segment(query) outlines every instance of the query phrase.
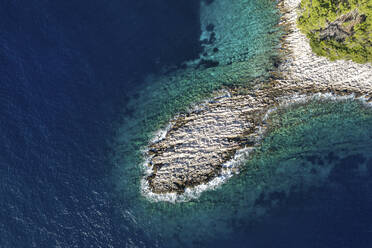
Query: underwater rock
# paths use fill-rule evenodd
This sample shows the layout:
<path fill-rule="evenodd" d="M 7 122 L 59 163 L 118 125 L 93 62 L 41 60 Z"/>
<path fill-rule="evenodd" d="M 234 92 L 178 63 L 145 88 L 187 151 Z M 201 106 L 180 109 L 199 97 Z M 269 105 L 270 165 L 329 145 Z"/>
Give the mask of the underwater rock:
<path fill-rule="evenodd" d="M 214 30 L 214 25 L 213 24 L 209 24 L 206 26 L 206 30 L 211 32 L 212 31 Z"/>
<path fill-rule="evenodd" d="M 267 24 L 276 22 L 273 18 L 273 13 L 262 13 L 262 9 L 272 6 L 272 0 L 263 0 L 258 2 L 244 1 L 236 1 L 232 2 L 227 0 L 220 0 L 216 1 L 208 1 L 201 2 L 200 11 L 201 35 L 200 40 L 205 52 L 209 55 L 203 59 L 218 61 L 220 65 L 226 65 L 235 62 L 248 61 L 255 56 L 264 54 L 266 52 L 260 47 L 252 44 L 258 41 L 262 45 L 269 47 L 276 42 L 274 33 L 280 31 L 277 29 L 271 30 L 267 30 Z M 212 52 L 215 47 L 218 47 L 219 53 Z M 273 32 L 272 37 L 267 35 L 267 32 Z M 261 15 L 256 14 L 261 11 Z"/>
<path fill-rule="evenodd" d="M 202 67 L 205 68 L 210 68 L 215 67 L 219 65 L 219 63 L 220 62 L 211 60 L 207 60 L 201 59 L 196 68 Z"/>

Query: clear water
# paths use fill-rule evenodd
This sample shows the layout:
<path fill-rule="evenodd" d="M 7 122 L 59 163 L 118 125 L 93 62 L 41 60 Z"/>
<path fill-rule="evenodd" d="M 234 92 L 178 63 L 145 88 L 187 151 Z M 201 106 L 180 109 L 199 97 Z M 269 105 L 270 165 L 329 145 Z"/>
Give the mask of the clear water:
<path fill-rule="evenodd" d="M 313 102 L 273 112 L 271 124 L 275 127 L 264 140 L 261 148 L 245 163 L 243 171 L 217 190 L 205 192 L 199 199 L 179 204 L 149 202 L 140 193 L 139 183 L 142 175 L 140 150 L 155 130 L 164 126 L 174 114 L 209 96 L 212 91 L 227 85 L 242 84 L 252 79 L 265 79 L 273 66 L 271 57 L 278 44 L 278 29 L 275 24 L 278 17 L 274 1 L 243 1 L 258 11 L 247 20 L 256 20 L 263 16 L 273 18 L 260 23 L 260 28 L 249 33 L 249 42 L 257 49 L 244 60 L 230 65 L 202 70 L 181 70 L 162 75 L 160 67 L 196 58 L 200 50 L 198 40 L 201 33 L 198 12 L 199 1 L 136 1 L 112 1 L 108 3 L 100 1 L 56 2 L 31 0 L 26 2 L 0 1 L 0 138 L 0 247 L 266 247 L 371 247 L 372 225 L 370 211 L 372 205 L 371 160 L 372 113 L 358 102 Z M 262 31 L 267 29 L 267 36 L 264 40 Z"/>
<path fill-rule="evenodd" d="M 149 238 L 163 241 L 162 246 L 203 247 L 218 244 L 235 244 L 237 248 L 243 242 L 252 242 L 253 247 L 274 247 L 275 242 L 265 241 L 263 237 L 264 230 L 256 237 L 252 237 L 252 233 L 257 233 L 256 228 L 262 228 L 263 223 L 270 226 L 270 218 L 284 218 L 280 224 L 296 229 L 288 222 L 297 214 L 306 219 L 312 211 L 319 211 L 322 216 L 322 208 L 334 207 L 332 201 L 319 202 L 318 193 L 324 197 L 328 194 L 332 195 L 350 184 L 356 190 L 361 187 L 360 195 L 367 196 L 371 186 L 370 173 L 372 162 L 372 143 L 370 138 L 372 134 L 372 109 L 354 100 L 330 101 L 311 101 L 305 104 L 297 104 L 273 112 L 269 118 L 269 130 L 261 146 L 242 167 L 242 171 L 216 190 L 204 192 L 199 199 L 184 203 L 150 202 L 139 194 L 136 182 L 132 181 L 131 187 L 121 188 L 122 196 L 128 205 L 126 197 L 132 195 L 131 202 L 132 206 L 123 212 L 123 216 L 127 215 L 135 217 L 135 225 L 145 231 Z M 140 176 L 138 168 L 126 172 L 129 179 Z M 359 207 L 367 209 L 371 199 L 367 197 Z M 276 239 L 290 238 L 290 235 L 282 237 L 275 234 Z M 268 235 L 278 231 L 270 227 Z M 344 215 L 354 215 L 349 208 Z M 302 245 L 301 241 L 294 239 L 294 243 Z M 349 236 L 351 241 L 357 238 Z M 370 223 L 368 219 L 364 225 Z M 350 178 L 355 181 L 349 182 Z"/>

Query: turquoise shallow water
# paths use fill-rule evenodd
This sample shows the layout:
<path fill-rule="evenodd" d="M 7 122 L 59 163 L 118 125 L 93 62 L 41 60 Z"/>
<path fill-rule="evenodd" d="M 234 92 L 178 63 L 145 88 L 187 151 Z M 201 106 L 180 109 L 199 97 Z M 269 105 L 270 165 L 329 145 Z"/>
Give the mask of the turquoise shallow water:
<path fill-rule="evenodd" d="M 272 0 L 213 0 L 240 4 L 250 9 L 242 12 L 254 14 L 243 17 L 249 32 L 242 35 L 252 47 L 245 47 L 249 52 L 231 64 L 221 62 L 220 66 L 207 69 L 189 69 L 148 77 L 147 85 L 138 84 L 138 75 L 142 76 L 154 71 L 155 67 L 179 62 L 192 57 L 198 48 L 193 47 L 198 38 L 197 0 L 131 1 L 30 1 L 2 1 L 1 7 L 0 62 L 0 124 L 2 141 L 0 145 L 0 247 L 196 247 L 309 248 L 372 247 L 372 199 L 370 125 L 370 113 L 359 105 L 349 102 L 337 105 L 322 103 L 295 107 L 272 116 L 271 125 L 275 127 L 264 141 L 262 146 L 245 164 L 241 173 L 215 191 L 204 192 L 200 198 L 189 202 L 177 204 L 148 202 L 139 192 L 141 155 L 140 150 L 147 142 L 152 132 L 165 124 L 175 113 L 208 96 L 214 90 L 227 85 L 247 84 L 258 77 L 264 81 L 273 65 L 278 44 L 277 11 Z M 131 95 L 131 103 L 125 108 L 127 95 Z M 132 90 L 135 84 L 140 90 Z"/>
<path fill-rule="evenodd" d="M 125 116 L 121 122 L 117 124 L 116 142 L 112 149 L 111 160 L 115 167 L 109 180 L 115 187 L 116 209 L 119 220 L 130 224 L 130 229 L 156 246 L 163 247 L 206 247 L 218 244 L 232 244 L 233 240 L 247 241 L 246 234 L 251 232 L 258 226 L 274 216 L 283 209 L 295 208 L 299 202 L 291 199 L 306 198 L 306 195 L 329 184 L 337 164 L 352 156 L 362 157 L 363 163 L 359 164 L 355 170 L 361 174 L 368 175 L 371 166 L 372 134 L 372 111 L 359 102 L 348 100 L 334 102 L 330 101 L 314 101 L 304 104 L 298 104 L 275 111 L 268 120 L 269 130 L 258 149 L 242 166 L 242 171 L 216 190 L 204 192 L 200 198 L 182 203 L 150 202 L 140 193 L 140 181 L 144 173 L 142 169 L 143 157 L 141 152 L 155 131 L 164 127 L 175 114 L 184 111 L 192 104 L 208 97 L 212 92 L 227 86 L 242 85 L 249 86 L 255 79 L 266 80 L 274 66 L 280 35 L 280 31 L 276 25 L 279 17 L 274 1 L 253 2 L 249 1 L 257 10 L 253 15 L 244 17 L 255 21 L 263 16 L 267 19 L 247 34 L 247 42 L 256 48 L 246 60 L 207 69 L 189 69 L 177 71 L 166 75 L 153 75 L 148 77 L 147 86 L 133 93 L 130 102 L 124 112 Z M 263 35 L 262 30 L 268 30 Z"/>
<path fill-rule="evenodd" d="M 199 245 L 203 247 L 217 240 L 226 241 L 238 237 L 268 218 L 279 209 L 289 207 L 296 207 L 296 202 L 291 202 L 290 198 L 299 196 L 305 197 L 315 189 L 319 189 L 330 184 L 337 173 L 337 164 L 353 156 L 361 157 L 364 162 L 359 165 L 351 166 L 350 173 L 354 172 L 366 176 L 370 174 L 372 158 L 372 110 L 359 102 L 350 100 L 336 101 L 314 101 L 304 104 L 295 104 L 287 108 L 282 108 L 271 114 L 269 121 L 269 130 L 264 139 L 260 148 L 246 161 L 240 174 L 235 176 L 226 183 L 216 190 L 204 192 L 199 199 L 184 203 L 175 204 L 164 202 L 151 203 L 139 194 L 138 185 L 134 184 L 121 191 L 126 203 L 130 203 L 130 213 L 124 212 L 124 216 L 128 214 L 134 218 L 136 227 L 142 229 L 153 240 L 167 241 L 165 247 L 173 247 L 181 245 L 185 247 Z M 140 175 L 139 169 L 128 171 L 128 175 L 134 183 Z M 126 198 L 131 190 L 137 192 L 137 196 L 130 198 Z"/>

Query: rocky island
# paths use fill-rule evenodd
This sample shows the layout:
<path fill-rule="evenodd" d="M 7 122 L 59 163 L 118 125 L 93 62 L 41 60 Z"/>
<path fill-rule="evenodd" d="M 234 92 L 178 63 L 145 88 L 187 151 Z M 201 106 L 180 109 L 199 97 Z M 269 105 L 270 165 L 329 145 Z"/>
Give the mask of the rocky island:
<path fill-rule="evenodd" d="M 281 44 L 282 58 L 276 69 L 271 72 L 271 78 L 246 86 L 226 87 L 209 100 L 173 118 L 163 137 L 151 141 L 146 152 L 147 159 L 146 166 L 151 169 L 144 179 L 143 187 L 147 187 L 152 194 L 163 194 L 174 193 L 181 194 L 187 189 L 205 184 L 227 173 L 233 173 L 239 169 L 229 164 L 240 150 L 251 151 L 258 147 L 266 129 L 270 127 L 270 113 L 278 107 L 298 101 L 305 101 L 316 98 L 330 98 L 334 100 L 347 97 L 358 99 L 367 102 L 372 102 L 372 66 L 368 64 L 359 64 L 349 60 L 329 60 L 329 56 L 314 51 L 314 39 L 320 40 L 321 44 L 340 42 L 344 42 L 357 33 L 357 26 L 369 22 L 371 18 L 354 7 L 327 21 L 324 26 L 317 29 L 311 29 L 310 36 L 307 32 L 302 33 L 296 25 L 296 20 L 300 22 L 299 26 L 302 30 L 309 1 L 305 1 L 300 5 L 300 0 L 283 0 L 277 4 L 283 14 L 280 23 L 286 30 Z M 347 58 L 358 61 L 355 56 L 349 58 L 344 54 L 339 58 Z M 366 54 L 362 63 L 370 60 L 370 55 Z M 369 38 L 372 32 L 369 25 Z M 372 47 L 367 47 L 366 52 Z M 322 55 L 327 57 L 318 57 Z"/>

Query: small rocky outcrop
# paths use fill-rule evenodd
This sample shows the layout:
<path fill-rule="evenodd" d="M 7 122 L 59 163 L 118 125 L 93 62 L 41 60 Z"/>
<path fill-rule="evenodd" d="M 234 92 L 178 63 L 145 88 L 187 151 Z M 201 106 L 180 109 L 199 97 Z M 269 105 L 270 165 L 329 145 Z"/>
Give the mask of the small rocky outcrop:
<path fill-rule="evenodd" d="M 234 95 L 230 97 L 228 94 L 212 100 L 200 108 L 184 115 L 180 115 L 172 124 L 171 128 L 167 133 L 165 139 L 159 141 L 149 145 L 149 155 L 152 156 L 150 163 L 153 169 L 153 174 L 147 178 L 150 187 L 153 192 L 158 193 L 176 192 L 180 193 L 184 192 L 185 188 L 195 186 L 209 181 L 218 175 L 224 162 L 230 160 L 238 149 L 248 146 L 253 146 L 255 142 L 255 132 L 258 127 L 255 119 L 249 117 L 256 111 L 262 107 L 262 103 L 255 106 L 250 105 L 255 102 L 252 96 Z"/>
<path fill-rule="evenodd" d="M 353 86 L 340 84 L 336 82 L 334 84 L 307 82 L 302 83 L 278 80 L 256 89 L 246 89 L 242 95 L 242 89 L 229 90 L 229 94 L 223 95 L 208 102 L 199 108 L 187 114 L 178 116 L 172 123 L 172 127 L 167 132 L 165 138 L 149 145 L 148 154 L 150 158 L 149 164 L 152 168 L 152 174 L 146 178 L 150 189 L 154 193 L 167 193 L 172 192 L 183 193 L 186 188 L 196 186 L 210 181 L 221 173 L 222 165 L 233 157 L 238 150 L 244 147 L 253 147 L 259 144 L 261 139 L 259 130 L 266 127 L 263 118 L 269 109 L 278 105 L 281 101 L 294 95 L 311 95 L 315 93 L 333 93 L 337 95 L 347 95 L 353 93 L 358 96 L 371 96 L 372 90 L 372 84 L 361 88 L 357 85 Z"/>
<path fill-rule="evenodd" d="M 277 106 L 285 100 L 300 95 L 313 95 L 317 93 L 331 93 L 338 96 L 353 95 L 357 98 L 362 96 L 372 102 L 372 65 L 358 65 L 351 62 L 339 61 L 333 62 L 313 54 L 305 36 L 296 28 L 297 10 L 299 0 L 282 0 L 282 4 L 289 10 L 284 13 L 281 24 L 288 25 L 288 32 L 284 38 L 282 51 L 286 54 L 284 62 L 274 61 L 278 70 L 272 73 L 272 82 L 257 84 L 255 88 L 228 89 L 229 93 L 213 99 L 196 109 L 186 114 L 181 114 L 171 122 L 171 127 L 167 132 L 164 139 L 148 144 L 149 166 L 152 170 L 152 174 L 146 177 L 149 189 L 154 193 L 183 193 L 186 188 L 193 187 L 210 181 L 220 174 L 224 169 L 222 165 L 233 157 L 238 149 L 245 147 L 252 147 L 259 145 L 261 138 L 260 127 L 270 127 L 270 123 L 264 123 L 263 118 L 269 109 Z M 352 34 L 355 25 L 362 22 L 366 19 L 355 10 L 337 19 L 322 30 L 324 39 L 343 39 L 344 35 Z"/>

